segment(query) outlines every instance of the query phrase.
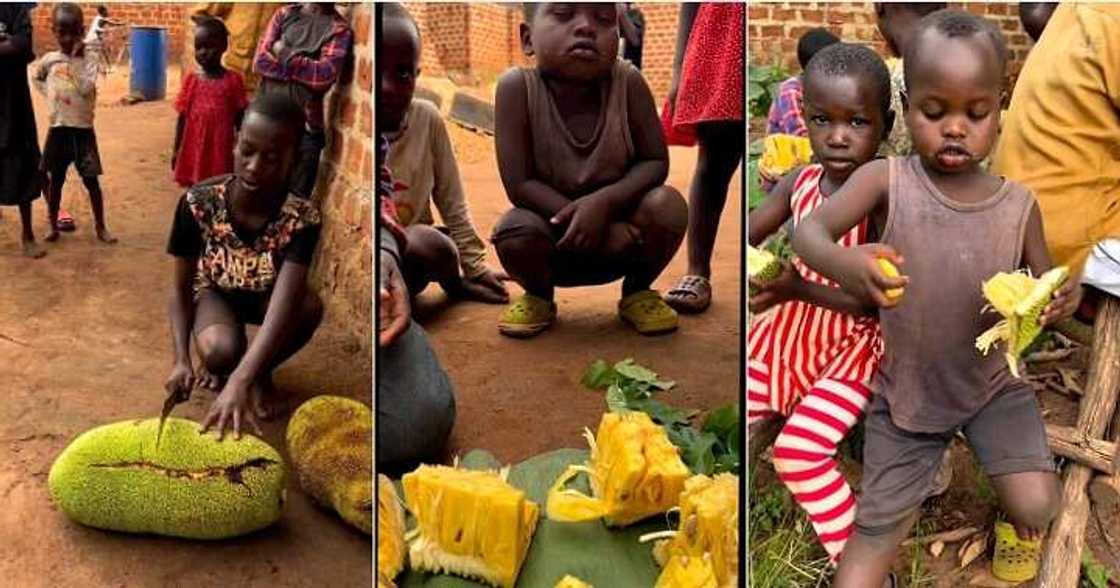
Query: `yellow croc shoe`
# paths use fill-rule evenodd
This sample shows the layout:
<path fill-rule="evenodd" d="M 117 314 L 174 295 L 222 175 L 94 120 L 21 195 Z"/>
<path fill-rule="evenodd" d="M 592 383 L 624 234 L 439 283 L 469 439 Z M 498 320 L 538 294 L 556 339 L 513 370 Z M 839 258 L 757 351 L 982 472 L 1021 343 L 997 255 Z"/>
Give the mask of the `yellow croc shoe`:
<path fill-rule="evenodd" d="M 995 525 L 995 547 L 992 563 L 992 571 L 994 576 L 1001 580 L 1018 583 L 1026 582 L 1034 578 L 1038 571 L 1041 553 L 1041 540 L 1028 540 L 1020 538 L 1012 525 L 1005 521 L 997 521 Z"/>
<path fill-rule="evenodd" d="M 619 315 L 622 320 L 630 325 L 643 335 L 659 334 L 676 330 L 678 326 L 678 313 L 666 303 L 658 292 L 653 290 L 643 290 L 631 294 L 623 298 L 619 303 Z"/>
<path fill-rule="evenodd" d="M 525 294 L 512 301 L 503 312 L 499 320 L 498 328 L 500 333 L 507 336 L 518 338 L 526 338 L 534 336 L 550 327 L 555 321 L 557 312 L 555 303 L 530 294 Z"/>

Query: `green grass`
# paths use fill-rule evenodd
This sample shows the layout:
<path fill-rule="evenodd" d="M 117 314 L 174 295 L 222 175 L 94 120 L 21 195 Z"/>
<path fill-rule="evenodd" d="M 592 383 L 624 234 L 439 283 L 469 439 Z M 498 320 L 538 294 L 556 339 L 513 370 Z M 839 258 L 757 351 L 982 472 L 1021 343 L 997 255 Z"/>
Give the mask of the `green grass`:
<path fill-rule="evenodd" d="M 802 509 L 797 506 L 784 486 L 778 482 L 762 488 L 751 486 L 749 506 L 749 583 L 752 588 L 804 588 L 828 586 L 828 580 L 831 575 L 828 564 L 828 559 Z"/>

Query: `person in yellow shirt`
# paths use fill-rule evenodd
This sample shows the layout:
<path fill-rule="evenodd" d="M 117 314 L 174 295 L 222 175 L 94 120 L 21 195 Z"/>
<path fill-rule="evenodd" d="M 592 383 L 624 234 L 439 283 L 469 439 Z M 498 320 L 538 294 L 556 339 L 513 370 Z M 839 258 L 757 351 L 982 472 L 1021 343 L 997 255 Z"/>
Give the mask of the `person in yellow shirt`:
<path fill-rule="evenodd" d="M 259 81 L 252 68 L 255 52 L 260 39 L 264 34 L 273 15 L 284 3 L 245 3 L 215 2 L 196 4 L 191 10 L 191 18 L 204 15 L 217 18 L 223 21 L 229 33 L 229 47 L 222 59 L 223 66 L 236 72 L 242 76 L 247 94 L 253 96 Z"/>
<path fill-rule="evenodd" d="M 1120 39 L 1120 4 L 1059 4 L 1036 45 L 1028 55 L 1014 89 L 993 163 L 995 173 L 1027 185 L 1036 195 L 1041 211 L 1048 246 L 1055 263 L 1069 266 L 1078 273 L 1096 242 L 1120 235 Z"/>

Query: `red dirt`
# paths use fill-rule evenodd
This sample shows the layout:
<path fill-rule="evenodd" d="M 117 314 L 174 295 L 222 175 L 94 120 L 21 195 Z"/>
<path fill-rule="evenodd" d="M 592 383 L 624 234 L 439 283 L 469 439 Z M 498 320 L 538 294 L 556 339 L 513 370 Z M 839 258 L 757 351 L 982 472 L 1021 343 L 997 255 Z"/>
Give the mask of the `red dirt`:
<path fill-rule="evenodd" d="M 559 319 L 552 329 L 531 340 L 512 340 L 497 333 L 497 319 L 503 307 L 470 302 L 450 304 L 437 285 L 423 292 L 418 313 L 456 389 L 458 417 L 452 436 L 452 452 L 461 453 L 478 448 L 490 450 L 502 462 L 516 462 L 538 453 L 562 447 L 585 447 L 580 433 L 585 426 L 594 429 L 606 408 L 603 393 L 586 390 L 578 384 L 584 370 L 596 358 L 613 362 L 630 357 L 678 384 L 661 399 L 675 406 L 708 410 L 740 400 L 739 350 L 742 331 L 740 313 L 741 178 L 737 173 L 732 182 L 716 245 L 713 266 L 713 306 L 699 316 L 682 316 L 677 333 L 653 338 L 640 336 L 616 318 L 619 284 L 557 291 Z M 499 179 L 490 136 L 468 136 L 472 148 L 481 143 L 489 150 L 459 166 L 476 228 L 486 241 L 498 216 L 510 207 Z M 668 183 L 686 195 L 696 162 L 696 149 L 672 148 Z M 666 291 L 686 269 L 685 245 L 653 287 Z M 491 246 L 488 259 L 492 268 L 501 268 Z M 465 134 L 452 130 L 453 142 Z M 521 292 L 512 282 L 511 293 Z"/>
<path fill-rule="evenodd" d="M 114 246 L 99 245 L 93 238 L 88 200 L 76 177 L 67 180 L 63 206 L 74 214 L 79 230 L 48 246 L 48 257 L 34 262 L 19 255 L 19 220 L 15 208 L 5 208 L 0 223 L 0 309 L 0 345 L 4 404 L 0 405 L 0 494 L 6 506 L 0 512 L 0 577 L 11 586 L 153 586 L 178 585 L 299 586 L 369 586 L 373 576 L 370 538 L 348 528 L 335 515 L 314 506 L 291 480 L 286 510 L 280 524 L 242 539 L 209 543 L 108 533 L 71 524 L 51 505 L 45 479 L 55 457 L 75 435 L 93 427 L 115 421 L 157 416 L 163 397 L 162 386 L 172 360 L 165 308 L 171 265 L 164 248 L 179 190 L 170 178 L 169 155 L 175 120 L 169 100 L 123 107 L 116 103 L 128 92 L 126 75 L 115 74 L 102 87 L 96 125 L 103 163 L 108 225 L 122 241 Z M 277 373 L 277 386 L 293 395 L 295 402 L 323 393 L 347 395 L 369 401 L 371 362 L 341 324 L 345 317 L 329 317 L 310 345 Z M 212 395 L 199 393 L 174 414 L 201 421 Z M 283 451 L 285 419 L 265 425 L 265 440 Z M 35 228 L 41 239 L 45 231 L 45 202 L 41 199 L 34 204 Z M 41 137 L 46 133 L 45 104 L 36 96 L 36 111 Z M 177 89 L 178 77 L 172 72 L 167 88 Z"/>

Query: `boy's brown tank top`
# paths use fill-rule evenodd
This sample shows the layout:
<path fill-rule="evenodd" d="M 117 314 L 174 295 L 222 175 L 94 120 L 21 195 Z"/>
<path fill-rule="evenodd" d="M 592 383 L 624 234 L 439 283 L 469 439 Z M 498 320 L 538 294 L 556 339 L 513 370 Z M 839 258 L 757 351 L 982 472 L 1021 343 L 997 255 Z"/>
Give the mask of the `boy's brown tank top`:
<path fill-rule="evenodd" d="M 527 90 L 528 114 L 532 137 L 532 158 L 535 176 L 558 191 L 574 199 L 621 179 L 631 166 L 635 155 L 635 150 L 629 126 L 627 80 L 633 66 L 623 60 L 616 60 L 609 82 L 603 85 L 599 120 L 591 137 L 585 141 L 579 141 L 574 137 L 563 119 L 551 93 L 536 68 L 522 68 Z"/>
<path fill-rule="evenodd" d="M 994 312 L 981 312 L 987 304 L 980 284 L 997 273 L 1015 271 L 1020 265 L 1027 220 L 1035 199 L 1025 186 L 1005 179 L 998 191 L 980 203 L 963 203 L 952 200 L 935 187 L 916 156 L 889 159 L 889 212 L 881 241 L 895 248 L 906 259 L 900 271 L 911 279 L 897 307 L 879 312 L 885 350 L 874 388 L 887 400 L 893 422 L 901 428 L 916 432 L 943 432 L 964 424 L 996 394 L 1014 382 L 999 345 L 984 356 L 975 348 L 975 338 L 1002 318 Z"/>

